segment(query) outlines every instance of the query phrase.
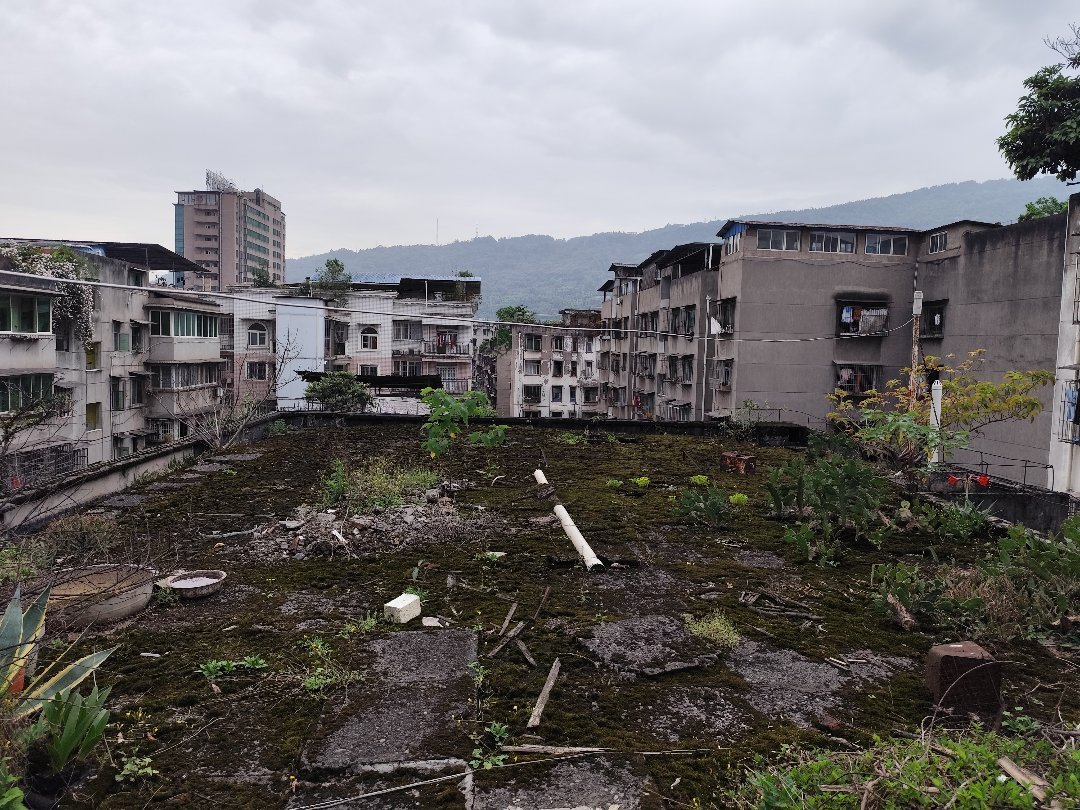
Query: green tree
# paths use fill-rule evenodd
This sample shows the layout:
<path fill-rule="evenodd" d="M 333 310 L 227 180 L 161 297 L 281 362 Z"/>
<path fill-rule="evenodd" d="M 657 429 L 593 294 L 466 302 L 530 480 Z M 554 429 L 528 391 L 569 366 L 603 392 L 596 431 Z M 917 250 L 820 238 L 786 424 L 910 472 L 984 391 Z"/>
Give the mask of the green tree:
<path fill-rule="evenodd" d="M 331 286 L 336 285 L 349 284 L 352 279 L 351 274 L 346 271 L 344 263 L 337 259 L 328 259 L 325 263 L 324 268 L 313 278 L 313 283 L 320 286 Z"/>
<path fill-rule="evenodd" d="M 1068 212 L 1068 202 L 1060 200 L 1054 197 L 1041 197 L 1033 202 L 1029 202 L 1025 204 L 1026 211 L 1018 217 L 1018 221 L 1021 222 L 1058 214 L 1064 214 Z"/>
<path fill-rule="evenodd" d="M 536 323 L 535 313 L 522 304 L 502 307 L 497 310 L 496 315 L 497 321 L 505 323 L 530 324 Z M 493 337 L 481 346 L 480 350 L 485 353 L 501 354 L 509 349 L 512 344 L 512 330 L 507 326 L 498 326 L 495 330 Z"/>
<path fill-rule="evenodd" d="M 321 404 L 327 411 L 342 412 L 363 412 L 370 406 L 372 399 L 368 386 L 353 375 L 345 372 L 331 372 L 308 384 L 304 396 L 307 401 Z"/>
<path fill-rule="evenodd" d="M 259 288 L 272 288 L 277 286 L 271 279 L 268 269 L 260 266 L 254 266 L 251 272 L 254 287 Z"/>
<path fill-rule="evenodd" d="M 1018 179 L 1027 181 L 1039 174 L 1052 174 L 1065 183 L 1075 181 L 1080 165 L 1080 77 L 1066 72 L 1080 70 L 1080 26 L 1071 26 L 1072 38 L 1060 38 L 1046 43 L 1066 61 L 1044 67 L 1024 81 L 1027 93 L 1019 99 L 1016 111 L 1005 118 L 1008 128 L 1005 134 L 997 139 L 997 145 Z"/>

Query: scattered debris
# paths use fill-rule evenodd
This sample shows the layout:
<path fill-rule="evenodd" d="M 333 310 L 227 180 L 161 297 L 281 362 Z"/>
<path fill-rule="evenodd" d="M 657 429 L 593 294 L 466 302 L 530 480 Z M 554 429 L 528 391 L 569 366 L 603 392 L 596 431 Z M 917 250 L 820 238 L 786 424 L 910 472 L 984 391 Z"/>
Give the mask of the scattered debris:
<path fill-rule="evenodd" d="M 537 701 L 531 716 L 527 724 L 527 728 L 534 728 L 539 726 L 542 714 L 545 708 L 560 671 L 561 665 L 561 660 L 557 657 L 552 666 L 546 681 Z"/>
<path fill-rule="evenodd" d="M 517 623 L 513 629 L 503 637 L 499 644 L 486 654 L 488 658 L 493 658 L 512 640 L 516 638 L 519 633 L 523 630 L 526 622 L 522 621 Z"/>
<path fill-rule="evenodd" d="M 501 637 L 505 632 L 514 614 L 518 607 L 518 602 L 514 601 L 512 604 L 499 630 L 498 635 Z"/>
<path fill-rule="evenodd" d="M 990 653 L 974 642 L 965 641 L 956 643 L 937 645 L 931 648 L 926 659 L 926 683 L 935 703 L 941 706 L 960 710 L 995 714 L 1001 708 L 1001 665 Z"/>
<path fill-rule="evenodd" d="M 421 599 L 414 594 L 403 594 L 384 605 L 384 617 L 392 623 L 403 624 L 421 615 Z"/>
<path fill-rule="evenodd" d="M 523 641 L 520 639 L 514 639 L 515 644 L 521 652 L 531 667 L 537 667 L 537 662 L 530 653 Z"/>

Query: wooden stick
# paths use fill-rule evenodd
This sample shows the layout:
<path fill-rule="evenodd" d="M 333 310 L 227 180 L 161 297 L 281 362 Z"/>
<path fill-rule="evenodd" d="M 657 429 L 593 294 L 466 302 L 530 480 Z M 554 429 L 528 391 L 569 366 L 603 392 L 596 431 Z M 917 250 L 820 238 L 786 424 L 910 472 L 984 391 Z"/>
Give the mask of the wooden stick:
<path fill-rule="evenodd" d="M 518 635 L 525 626 L 525 622 L 521 621 L 508 633 L 504 636 L 498 645 L 489 652 L 487 653 L 487 657 L 492 658 L 496 656 L 508 643 Z"/>
<path fill-rule="evenodd" d="M 1039 776 L 1019 766 L 1008 757 L 1002 756 L 996 760 L 999 767 L 1018 783 L 1028 788 L 1032 796 L 1040 803 L 1045 803 L 1047 782 Z M 1050 804 L 1050 808 L 1061 808 L 1060 803 L 1055 800 Z"/>
<path fill-rule="evenodd" d="M 528 662 L 532 667 L 536 667 L 537 663 L 528 650 L 522 639 L 514 639 L 514 642 Z"/>
<path fill-rule="evenodd" d="M 550 586 L 546 586 L 540 602 L 531 620 L 535 622 L 539 614 L 545 605 L 550 594 L 551 588 Z"/>
<path fill-rule="evenodd" d="M 511 753 L 560 755 L 580 753 L 600 753 L 609 752 L 613 750 L 608 748 L 570 747 L 539 745 L 502 745 L 499 750 Z"/>
<path fill-rule="evenodd" d="M 518 606 L 518 602 L 514 601 L 511 605 L 498 633 L 500 637 L 504 634 Z"/>
<path fill-rule="evenodd" d="M 545 708 L 551 692 L 559 673 L 561 666 L 560 658 L 556 658 L 552 666 L 546 681 L 530 718 L 527 724 L 527 728 L 534 728 L 540 725 L 541 716 Z"/>

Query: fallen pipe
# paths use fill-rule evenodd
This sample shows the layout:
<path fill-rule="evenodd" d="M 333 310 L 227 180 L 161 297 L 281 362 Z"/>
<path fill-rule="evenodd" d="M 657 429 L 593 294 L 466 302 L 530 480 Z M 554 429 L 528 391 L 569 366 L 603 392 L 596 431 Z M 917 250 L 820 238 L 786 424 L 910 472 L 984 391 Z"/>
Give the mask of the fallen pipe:
<path fill-rule="evenodd" d="M 596 556 L 576 526 L 566 509 L 560 504 L 555 504 L 554 513 L 558 518 L 565 533 L 583 560 L 586 567 L 589 570 L 598 565 L 604 565 Z"/>
<path fill-rule="evenodd" d="M 548 485 L 548 481 L 543 471 L 539 469 L 534 471 L 533 475 L 538 485 Z"/>

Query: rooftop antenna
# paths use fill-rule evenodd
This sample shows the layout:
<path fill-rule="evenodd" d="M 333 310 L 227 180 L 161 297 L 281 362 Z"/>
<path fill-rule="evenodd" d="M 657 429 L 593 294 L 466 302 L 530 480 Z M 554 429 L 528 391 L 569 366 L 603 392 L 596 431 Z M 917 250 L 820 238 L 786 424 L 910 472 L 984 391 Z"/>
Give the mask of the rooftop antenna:
<path fill-rule="evenodd" d="M 206 172 L 206 190 L 211 191 L 234 193 L 240 191 L 234 182 L 219 172 L 207 169 Z"/>

